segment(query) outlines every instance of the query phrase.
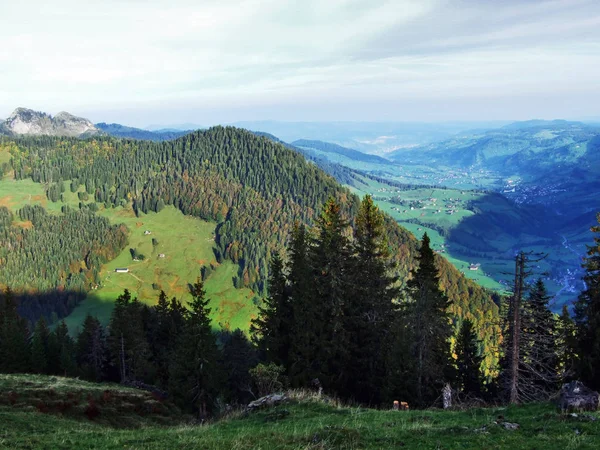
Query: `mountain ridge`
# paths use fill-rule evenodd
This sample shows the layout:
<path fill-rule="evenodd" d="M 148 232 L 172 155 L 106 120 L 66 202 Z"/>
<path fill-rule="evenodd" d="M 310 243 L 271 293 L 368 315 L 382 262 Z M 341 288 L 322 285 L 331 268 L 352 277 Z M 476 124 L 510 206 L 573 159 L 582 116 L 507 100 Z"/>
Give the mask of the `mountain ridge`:
<path fill-rule="evenodd" d="M 73 115 L 64 111 L 60 112 L 54 116 L 46 113 L 23 107 L 17 107 L 6 120 L 0 123 L 0 134 L 11 136 L 29 135 L 44 136 L 87 137 L 103 134 L 92 122 L 87 119 Z"/>

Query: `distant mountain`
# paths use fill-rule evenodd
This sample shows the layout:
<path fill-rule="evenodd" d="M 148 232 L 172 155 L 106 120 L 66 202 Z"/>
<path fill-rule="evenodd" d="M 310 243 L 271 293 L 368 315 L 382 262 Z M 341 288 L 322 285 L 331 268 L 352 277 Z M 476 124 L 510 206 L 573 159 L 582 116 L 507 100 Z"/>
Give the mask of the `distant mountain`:
<path fill-rule="evenodd" d="M 384 158 L 374 155 L 368 154 L 352 149 L 335 144 L 316 140 L 310 140 L 302 139 L 292 142 L 292 145 L 298 147 L 318 150 L 322 152 L 338 154 L 357 161 L 386 164 L 390 164 L 390 161 Z"/>
<path fill-rule="evenodd" d="M 112 136 L 124 138 L 138 139 L 142 140 L 161 141 L 176 139 L 191 132 L 191 130 L 159 130 L 153 131 L 132 127 L 130 127 L 114 123 L 110 124 L 104 123 L 97 123 L 96 126 L 99 129 Z"/>
<path fill-rule="evenodd" d="M 294 122 L 272 121 L 246 121 L 232 123 L 231 125 L 251 130 L 261 130 L 277 136 L 287 142 L 293 142 L 300 139 L 318 140 L 333 143 L 347 148 L 351 148 L 365 153 L 382 155 L 401 148 L 407 148 L 447 139 L 457 134 L 468 130 L 497 128 L 509 122 L 448 122 L 438 123 L 394 122 Z"/>
<path fill-rule="evenodd" d="M 5 121 L 0 124 L 0 134 L 11 136 L 28 135 L 83 137 L 97 135 L 102 133 L 92 122 L 84 118 L 78 117 L 66 112 L 60 112 L 55 116 L 25 108 L 17 108 Z"/>
<path fill-rule="evenodd" d="M 600 135 L 599 127 L 576 122 L 558 121 L 537 121 L 517 122 L 498 129 L 467 135 L 462 135 L 443 141 L 407 150 L 393 152 L 388 156 L 393 160 L 403 164 L 424 164 L 466 169 L 479 169 L 492 170 L 500 174 L 517 175 L 525 178 L 538 177 L 545 173 L 555 172 L 557 168 L 577 168 L 587 170 L 598 170 L 597 142 Z"/>

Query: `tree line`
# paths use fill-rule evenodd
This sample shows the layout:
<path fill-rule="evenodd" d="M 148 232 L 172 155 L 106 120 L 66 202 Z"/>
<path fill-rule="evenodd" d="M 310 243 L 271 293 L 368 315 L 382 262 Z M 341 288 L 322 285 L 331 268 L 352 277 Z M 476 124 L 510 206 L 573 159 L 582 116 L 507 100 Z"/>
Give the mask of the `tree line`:
<path fill-rule="evenodd" d="M 516 259 L 515 292 L 503 305 L 506 338 L 499 350 L 502 356 L 497 378 L 486 378 L 482 370 L 482 348 L 472 323 L 452 313 L 451 299 L 440 289 L 441 281 L 427 234 L 422 237 L 417 264 L 404 284 L 394 274 L 384 216 L 368 196 L 363 199 L 352 224 L 335 198 L 327 200 L 312 230 L 297 223 L 285 255 L 273 254 L 269 280 L 269 293 L 251 327 L 252 342 L 241 332 L 214 332 L 209 319 L 210 308 L 200 279 L 190 286 L 191 301 L 186 305 L 161 293 L 155 306 L 144 305 L 126 291 L 116 299 L 109 325 L 105 329 L 98 320 L 88 315 L 76 336 L 69 335 L 64 321 L 50 331 L 43 317 L 31 331 L 17 310 L 12 292 L 8 288 L 0 303 L 0 371 L 5 372 L 30 372 L 77 376 L 96 381 L 108 380 L 149 385 L 162 389 L 183 408 L 204 418 L 222 409 L 224 404 L 244 403 L 269 389 L 285 386 L 322 388 L 330 395 L 372 406 L 388 405 L 395 398 L 419 407 L 436 405 L 443 385 L 450 384 L 460 397 L 521 402 L 546 398 L 563 380 L 578 377 L 595 389 L 600 387 L 600 337 L 597 325 L 600 318 L 600 235 L 596 236 L 585 261 L 587 287 L 576 303 L 574 322 L 565 309 L 558 318 L 548 310 L 548 296 L 541 279 L 527 285 L 527 257 L 521 253 Z"/>

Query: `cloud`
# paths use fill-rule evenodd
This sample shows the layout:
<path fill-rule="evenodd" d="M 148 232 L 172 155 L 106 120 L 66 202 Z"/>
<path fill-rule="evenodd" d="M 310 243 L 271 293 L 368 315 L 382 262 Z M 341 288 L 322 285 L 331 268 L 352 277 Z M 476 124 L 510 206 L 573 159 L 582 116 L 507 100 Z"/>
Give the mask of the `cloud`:
<path fill-rule="evenodd" d="M 130 124 L 144 125 L 143 121 L 192 121 L 199 117 L 220 121 L 296 117 L 300 112 L 307 121 L 327 110 L 330 120 L 350 115 L 357 120 L 388 118 L 411 119 L 411 113 L 393 105 L 411 104 L 419 114 L 445 101 L 455 107 L 443 109 L 447 114 L 477 117 L 490 112 L 478 98 L 492 104 L 511 95 L 515 100 L 515 115 L 524 110 L 521 104 L 536 95 L 556 98 L 556 107 L 549 110 L 546 101 L 537 114 L 556 111 L 587 89 L 591 99 L 600 100 L 595 84 L 600 74 L 600 5 L 594 0 L 547 1 L 337 0 L 282 0 L 125 1 L 107 0 L 86 8 L 81 1 L 59 0 L 52 2 L 38 1 L 0 4 L 3 25 L 0 31 L 0 117 L 19 105 L 55 112 L 59 110 L 86 111 L 99 120 L 113 120 L 101 115 L 123 109 Z"/>

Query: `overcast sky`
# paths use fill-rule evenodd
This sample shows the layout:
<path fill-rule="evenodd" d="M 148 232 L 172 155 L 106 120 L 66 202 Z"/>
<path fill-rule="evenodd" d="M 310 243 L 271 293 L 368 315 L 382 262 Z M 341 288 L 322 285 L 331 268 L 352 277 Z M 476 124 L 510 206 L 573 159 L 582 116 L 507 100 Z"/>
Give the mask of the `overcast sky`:
<path fill-rule="evenodd" d="M 138 126 L 189 122 L 206 125 L 242 120 L 385 121 L 514 120 L 535 118 L 600 119 L 600 1 L 596 0 L 250 0 L 76 0 L 0 0 L 0 117 L 5 117 L 18 105 L 54 113 L 64 110 L 98 121 L 117 122 Z"/>

